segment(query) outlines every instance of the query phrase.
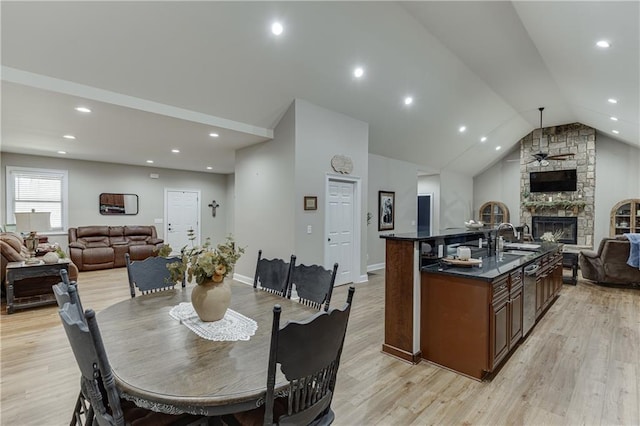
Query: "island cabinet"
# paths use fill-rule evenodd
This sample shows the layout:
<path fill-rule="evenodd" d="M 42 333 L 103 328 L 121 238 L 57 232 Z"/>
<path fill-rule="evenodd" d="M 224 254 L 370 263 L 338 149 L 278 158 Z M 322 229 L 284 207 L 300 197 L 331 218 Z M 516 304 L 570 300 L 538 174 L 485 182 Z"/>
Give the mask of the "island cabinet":
<path fill-rule="evenodd" d="M 506 274 L 492 282 L 492 299 L 490 309 L 490 333 L 489 338 L 490 354 L 489 358 L 491 367 L 488 371 L 491 371 L 496 368 L 509 352 L 513 348 L 516 346 L 522 337 L 522 323 L 523 305 L 522 292 L 523 288 L 522 279 L 522 271 L 518 270 L 510 274 Z"/>
<path fill-rule="evenodd" d="M 558 252 L 549 253 L 542 257 L 540 261 L 540 267 L 536 274 L 536 318 L 539 318 L 542 314 L 551 304 L 555 299 L 562 287 L 562 253 Z"/>
<path fill-rule="evenodd" d="M 450 275 L 428 272 L 423 272 L 422 281 L 422 290 L 421 353 L 426 360 L 476 379 L 481 379 L 494 370 L 522 338 L 522 271 L 518 270 L 502 275 L 491 281 L 459 277 L 453 279 Z"/>

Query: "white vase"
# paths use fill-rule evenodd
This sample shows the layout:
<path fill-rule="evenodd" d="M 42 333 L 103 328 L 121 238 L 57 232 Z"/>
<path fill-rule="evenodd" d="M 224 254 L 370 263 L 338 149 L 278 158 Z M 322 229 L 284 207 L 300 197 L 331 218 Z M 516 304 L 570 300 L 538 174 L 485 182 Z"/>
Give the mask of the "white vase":
<path fill-rule="evenodd" d="M 231 287 L 225 278 L 222 282 L 218 283 L 211 281 L 196 285 L 192 291 L 191 296 L 192 304 L 200 319 L 204 322 L 210 322 L 217 321 L 223 318 L 230 304 L 231 294 Z"/>

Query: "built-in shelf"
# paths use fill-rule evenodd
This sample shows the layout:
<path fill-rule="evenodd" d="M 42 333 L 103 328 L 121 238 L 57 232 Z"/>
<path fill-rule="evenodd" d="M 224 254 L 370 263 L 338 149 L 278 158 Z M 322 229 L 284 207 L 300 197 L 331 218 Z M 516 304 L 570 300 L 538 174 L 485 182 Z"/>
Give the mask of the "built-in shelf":
<path fill-rule="evenodd" d="M 636 233 L 640 232 L 640 199 L 627 199 L 619 202 L 612 208 L 610 216 L 610 235 L 612 236 L 621 235 L 627 233 Z"/>

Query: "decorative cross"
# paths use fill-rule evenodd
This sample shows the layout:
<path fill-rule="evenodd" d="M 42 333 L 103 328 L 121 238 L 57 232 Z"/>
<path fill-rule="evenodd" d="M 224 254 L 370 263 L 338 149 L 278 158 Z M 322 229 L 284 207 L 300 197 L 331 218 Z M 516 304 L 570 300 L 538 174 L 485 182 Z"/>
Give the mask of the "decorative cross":
<path fill-rule="evenodd" d="M 212 217 L 215 217 L 216 215 L 216 210 L 219 206 L 219 204 L 214 200 L 212 200 L 212 203 L 207 206 L 212 208 Z"/>

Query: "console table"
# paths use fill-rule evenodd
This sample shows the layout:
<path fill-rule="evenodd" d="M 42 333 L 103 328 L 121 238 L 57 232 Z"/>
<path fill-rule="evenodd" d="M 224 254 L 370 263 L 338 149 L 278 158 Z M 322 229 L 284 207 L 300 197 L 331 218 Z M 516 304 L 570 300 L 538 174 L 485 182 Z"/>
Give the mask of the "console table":
<path fill-rule="evenodd" d="M 52 264 L 41 263 L 35 264 L 27 264 L 24 262 L 8 262 L 6 269 L 7 305 L 7 313 L 12 314 L 17 309 L 23 309 L 47 304 L 56 303 L 55 297 L 51 288 L 43 288 L 39 289 L 39 294 L 29 295 L 22 297 L 15 297 L 16 289 L 16 281 L 20 285 L 19 281 L 28 278 L 41 278 L 59 276 L 62 269 L 68 270 L 69 264 L 69 259 L 60 259 L 58 263 Z"/>

